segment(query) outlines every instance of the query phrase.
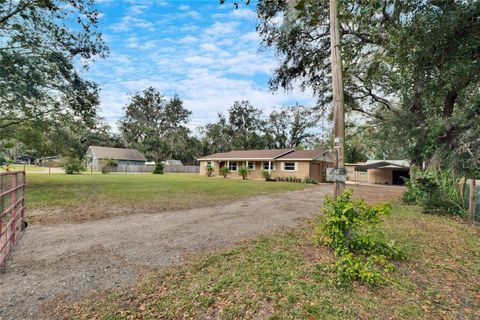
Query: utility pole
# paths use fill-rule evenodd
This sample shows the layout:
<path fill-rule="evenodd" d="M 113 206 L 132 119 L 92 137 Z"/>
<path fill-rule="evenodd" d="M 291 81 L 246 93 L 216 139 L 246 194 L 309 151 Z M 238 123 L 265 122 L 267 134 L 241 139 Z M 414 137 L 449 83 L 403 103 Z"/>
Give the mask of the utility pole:
<path fill-rule="evenodd" d="M 344 88 L 342 70 L 341 48 L 340 41 L 340 25 L 338 17 L 338 0 L 329 0 L 330 8 L 330 27 L 331 49 L 332 76 L 333 98 L 334 120 L 334 127 L 333 131 L 334 135 L 334 144 L 333 148 L 334 154 L 334 166 L 332 178 L 334 182 L 334 198 L 337 198 L 339 194 L 341 194 L 345 188 L 345 184 L 346 176 L 344 159 L 345 143 Z"/>

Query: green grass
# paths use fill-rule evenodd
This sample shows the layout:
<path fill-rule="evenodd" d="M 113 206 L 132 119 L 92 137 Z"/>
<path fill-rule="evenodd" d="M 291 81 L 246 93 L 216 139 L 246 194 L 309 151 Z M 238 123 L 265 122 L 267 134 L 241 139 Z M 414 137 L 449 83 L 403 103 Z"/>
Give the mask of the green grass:
<path fill-rule="evenodd" d="M 44 223 L 76 222 L 134 212 L 157 212 L 166 210 L 183 209 L 211 205 L 240 198 L 244 198 L 257 195 L 303 189 L 309 187 L 305 184 L 256 181 L 250 180 L 244 181 L 236 179 L 210 178 L 192 175 L 172 174 L 161 175 L 145 174 L 112 174 L 108 175 L 94 174 L 71 175 L 59 174 L 33 174 L 27 176 L 26 205 L 28 209 L 36 209 L 30 218 L 33 222 Z"/>
<path fill-rule="evenodd" d="M 183 266 L 155 272 L 144 278 L 135 287 L 122 291 L 115 291 L 93 296 L 77 303 L 58 305 L 52 313 L 71 319 L 164 319 L 181 318 L 262 319 L 478 319 L 480 315 L 480 228 L 446 217 L 421 214 L 419 208 L 395 204 L 393 215 L 388 218 L 382 228 L 388 237 L 396 241 L 409 258 L 405 261 L 396 263 L 396 270 L 390 274 L 392 282 L 380 288 L 373 288 L 356 284 L 350 289 L 339 289 L 330 284 L 326 275 L 318 271 L 317 265 L 332 261 L 333 255 L 325 248 L 312 245 L 311 239 L 313 226 L 309 225 L 284 233 L 253 240 L 233 249 L 200 257 Z"/>
<path fill-rule="evenodd" d="M 40 167 L 42 166 L 28 165 L 20 165 L 16 164 L 18 165 L 13 165 L 9 167 L 9 170 L 12 171 L 17 171 L 36 172 L 44 172 L 48 170 L 48 168 Z M 0 168 L 0 172 L 4 172 L 5 171 L 1 166 Z"/>

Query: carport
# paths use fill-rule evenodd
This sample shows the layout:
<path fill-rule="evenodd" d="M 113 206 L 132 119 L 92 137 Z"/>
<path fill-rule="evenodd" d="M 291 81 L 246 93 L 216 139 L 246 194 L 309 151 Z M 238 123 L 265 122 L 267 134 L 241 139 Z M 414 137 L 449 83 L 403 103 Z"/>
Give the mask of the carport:
<path fill-rule="evenodd" d="M 410 163 L 405 160 L 369 160 L 363 165 L 357 166 L 357 169 L 362 169 L 367 171 L 368 177 L 368 183 L 376 184 L 397 185 L 404 185 L 405 179 L 410 177 Z"/>

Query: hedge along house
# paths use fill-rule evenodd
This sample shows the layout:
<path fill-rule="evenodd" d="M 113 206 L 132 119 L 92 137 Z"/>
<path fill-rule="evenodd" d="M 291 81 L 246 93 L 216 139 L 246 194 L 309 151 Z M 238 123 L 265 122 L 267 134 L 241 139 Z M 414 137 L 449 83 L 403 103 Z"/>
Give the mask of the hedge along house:
<path fill-rule="evenodd" d="M 405 179 L 410 177 L 410 163 L 406 160 L 368 160 L 366 163 L 346 164 L 348 179 L 353 182 L 364 182 L 374 184 L 399 185 L 404 185 Z"/>
<path fill-rule="evenodd" d="M 85 155 L 88 162 L 88 166 L 97 171 L 101 170 L 101 161 L 109 159 L 115 160 L 119 165 L 145 165 L 146 159 L 142 153 L 135 149 L 118 148 L 95 146 L 89 146 Z"/>
<path fill-rule="evenodd" d="M 271 150 L 255 150 L 233 151 L 222 153 L 218 153 L 203 157 L 198 159 L 200 163 L 200 175 L 207 175 L 207 166 L 212 166 L 214 175 L 220 176 L 220 168 L 227 166 L 230 170 L 230 176 L 234 177 L 238 175 L 239 168 L 246 167 L 249 171 L 249 179 L 263 179 L 262 170 L 270 171 L 271 177 L 296 177 L 302 179 L 309 177 L 318 182 L 326 182 L 326 168 L 332 166 L 332 161 L 330 153 L 325 150 L 305 150 L 283 149 L 275 149 Z"/>

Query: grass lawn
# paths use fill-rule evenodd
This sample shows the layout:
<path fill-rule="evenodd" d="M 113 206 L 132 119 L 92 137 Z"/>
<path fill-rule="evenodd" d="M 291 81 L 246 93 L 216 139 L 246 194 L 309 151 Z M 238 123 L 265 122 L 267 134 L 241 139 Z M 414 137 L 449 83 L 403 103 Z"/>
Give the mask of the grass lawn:
<path fill-rule="evenodd" d="M 42 166 L 28 165 L 21 165 L 18 164 L 10 166 L 10 171 L 24 171 L 24 169 L 27 173 L 30 172 L 43 172 L 48 171 L 48 168 L 40 167 Z M 5 172 L 5 170 L 4 169 L 0 167 L 0 172 Z"/>
<path fill-rule="evenodd" d="M 26 205 L 28 209 L 27 215 L 30 222 L 39 223 L 60 223 L 79 222 L 87 220 L 137 212 L 156 212 L 174 209 L 182 209 L 205 206 L 241 198 L 270 193 L 304 189 L 311 186 L 298 183 L 288 183 L 216 178 L 210 178 L 192 175 L 172 174 L 161 175 L 145 174 L 112 174 L 108 175 L 94 174 L 71 175 L 59 174 L 33 174 L 27 176 Z"/>
<path fill-rule="evenodd" d="M 185 265 L 155 272 L 144 278 L 133 288 L 96 295 L 76 303 L 57 306 L 52 312 L 59 316 L 70 319 L 170 319 L 174 318 L 269 319 L 480 319 L 480 228 L 447 217 L 422 214 L 417 207 L 395 204 L 393 213 L 381 227 L 390 238 L 395 240 L 408 256 L 407 260 L 396 263 L 396 270 L 390 274 L 392 282 L 382 287 L 372 288 L 356 284 L 351 289 L 343 290 L 334 287 L 316 267 L 320 263 L 332 261 L 332 254 L 324 248 L 311 245 L 312 225 L 271 236 L 262 237 L 227 251 L 208 254 L 194 259 Z M 215 180 L 210 183 L 222 183 Z"/>

